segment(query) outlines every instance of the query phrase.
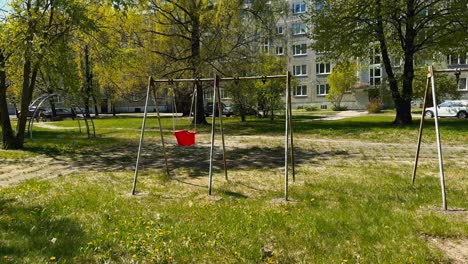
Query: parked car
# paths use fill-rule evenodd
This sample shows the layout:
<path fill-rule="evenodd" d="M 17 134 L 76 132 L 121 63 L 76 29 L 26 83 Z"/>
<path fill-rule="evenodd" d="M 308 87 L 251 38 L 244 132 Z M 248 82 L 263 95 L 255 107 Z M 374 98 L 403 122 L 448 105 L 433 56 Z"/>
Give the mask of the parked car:
<path fill-rule="evenodd" d="M 468 118 L 468 100 L 454 100 L 450 101 L 446 101 L 441 104 L 440 103 L 437 107 L 438 115 L 440 117 L 456 117 L 461 119 Z M 429 107 L 425 112 L 425 116 L 428 117 L 434 117 L 435 110 L 434 107 Z"/>
<path fill-rule="evenodd" d="M 30 106 L 28 109 L 27 118 L 31 118 L 35 114 L 34 118 L 35 118 L 38 122 L 41 115 L 42 112 L 46 110 L 43 108 L 38 108 L 36 112 L 36 106 Z M 21 113 L 21 112 L 20 110 L 18 113 L 18 117 Z"/>
<path fill-rule="evenodd" d="M 230 117 L 232 114 L 233 116 L 233 111 L 231 107 L 226 105 L 223 103 L 221 103 L 223 108 L 222 110 L 222 114 L 228 117 Z M 205 114 L 207 117 L 211 115 L 212 115 L 213 107 L 213 103 L 207 103 L 205 107 Z M 219 113 L 218 111 L 218 108 L 216 108 L 216 113 L 217 117 Z"/>
<path fill-rule="evenodd" d="M 67 118 L 71 118 L 74 120 L 76 117 L 76 112 L 70 109 L 60 108 L 55 108 L 56 114 L 56 118 L 59 119 Z M 52 110 L 50 108 L 49 110 L 43 111 L 41 116 L 43 120 L 53 120 L 54 118 L 52 114 Z"/>

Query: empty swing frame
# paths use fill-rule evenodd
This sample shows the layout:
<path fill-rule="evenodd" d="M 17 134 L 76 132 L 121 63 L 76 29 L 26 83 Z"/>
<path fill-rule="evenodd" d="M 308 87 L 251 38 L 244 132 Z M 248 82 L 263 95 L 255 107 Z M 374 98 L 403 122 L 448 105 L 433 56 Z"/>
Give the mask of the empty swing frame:
<path fill-rule="evenodd" d="M 418 135 L 418 139 L 415 158 L 412 175 L 412 184 L 415 184 L 416 175 L 419 158 L 423 127 L 425 117 L 426 105 L 429 93 L 429 88 L 431 87 L 432 96 L 432 100 L 434 107 L 434 117 L 436 137 L 438 154 L 439 170 L 440 182 L 441 186 L 442 202 L 442 206 L 443 210 L 448 211 L 446 196 L 445 176 L 444 169 L 443 159 L 442 152 L 442 145 L 440 137 L 440 131 L 438 121 L 438 110 L 437 105 L 436 96 L 435 73 L 454 73 L 457 79 L 457 83 L 458 83 L 461 72 L 468 72 L 468 69 L 436 69 L 435 70 L 433 66 L 429 66 L 428 68 L 426 85 L 425 90 L 423 102 L 423 107 L 419 130 Z"/>
<path fill-rule="evenodd" d="M 166 172 L 169 176 L 169 171 L 167 157 L 162 129 L 157 101 L 155 83 L 207 82 L 214 82 L 211 137 L 210 159 L 208 183 L 208 195 L 212 195 L 213 164 L 214 158 L 215 129 L 216 119 L 216 106 L 219 112 L 222 113 L 219 82 L 224 81 L 233 81 L 237 82 L 241 80 L 260 80 L 264 81 L 270 79 L 285 79 L 286 88 L 285 89 L 285 134 L 284 141 L 285 151 L 284 156 L 285 160 L 284 171 L 284 200 L 289 201 L 289 154 L 291 161 L 293 183 L 295 180 L 295 166 L 292 123 L 291 92 L 291 74 L 289 71 L 284 75 L 260 76 L 234 77 L 220 77 L 216 75 L 212 78 L 175 79 L 154 79 L 149 76 L 146 96 L 144 113 L 135 168 L 134 178 L 132 191 L 132 195 L 136 195 L 136 188 L 142 147 L 144 140 L 144 135 L 146 124 L 149 98 L 152 94 L 158 120 L 165 162 Z M 222 140 L 225 179 L 228 180 L 225 150 L 224 132 L 223 127 L 222 114 L 219 114 Z"/>

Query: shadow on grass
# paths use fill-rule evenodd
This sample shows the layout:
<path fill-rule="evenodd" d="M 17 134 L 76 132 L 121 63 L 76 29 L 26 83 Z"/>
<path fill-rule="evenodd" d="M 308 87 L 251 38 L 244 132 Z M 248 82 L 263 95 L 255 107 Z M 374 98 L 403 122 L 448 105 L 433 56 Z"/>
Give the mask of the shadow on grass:
<path fill-rule="evenodd" d="M 46 155 L 82 171 L 111 171 L 134 170 L 137 152 L 138 140 L 131 140 L 124 138 L 109 137 L 93 139 L 87 139 L 85 134 L 80 134 L 76 131 L 47 131 L 40 130 L 35 132 L 35 140 L 28 142 L 27 149 L 32 152 Z M 413 125 L 405 128 L 398 128 L 390 124 L 393 116 L 369 116 L 333 121 L 319 121 L 303 116 L 295 117 L 295 132 L 310 133 L 315 133 L 315 130 L 338 135 L 355 134 L 358 140 L 360 132 L 374 130 L 384 132 L 399 129 L 408 129 L 417 131 L 419 123 L 416 119 Z M 284 149 L 280 147 L 243 147 L 229 148 L 227 152 L 228 170 L 271 169 L 283 168 L 284 164 Z M 208 170 L 210 149 L 208 145 L 197 145 L 190 147 L 179 147 L 168 141 L 167 147 L 170 169 L 185 169 L 191 177 L 205 176 Z M 253 119 L 243 123 L 230 119 L 226 124 L 228 134 L 243 135 L 253 134 L 257 135 L 283 133 L 284 127 L 284 120 L 278 119 L 274 121 L 263 119 Z M 154 139 L 145 141 L 141 159 L 141 169 L 164 169 L 164 158 L 160 142 Z M 341 151 L 335 152 L 318 152 L 296 148 L 296 164 L 316 164 L 324 160 L 347 157 L 349 153 Z M 459 133 L 468 129 L 468 120 L 442 119 L 441 124 L 444 131 L 455 131 Z M 221 149 L 217 147 L 215 153 L 215 169 L 218 173 L 223 167 Z M 431 128 L 434 120 L 426 120 L 426 127 Z"/>
<path fill-rule="evenodd" d="M 81 171 L 111 171 L 134 170 L 137 153 L 138 142 L 133 140 L 113 138 L 106 138 L 88 139 L 76 132 L 64 131 L 36 131 L 37 139 L 28 143 L 27 150 L 51 157 L 57 161 L 61 161 Z M 272 169 L 282 168 L 284 164 L 284 147 L 264 147 L 248 147 L 227 148 L 227 161 L 229 170 Z M 167 151 L 170 169 L 185 169 L 191 177 L 205 176 L 208 170 L 209 164 L 210 146 L 201 144 L 188 147 L 182 147 L 175 145 L 171 142 L 167 142 Z M 162 148 L 159 141 L 148 140 L 143 147 L 141 159 L 141 169 L 163 169 L 165 165 Z M 303 163 L 318 164 L 321 160 L 350 155 L 346 152 L 341 151 L 335 152 L 318 152 L 296 148 L 295 153 L 297 166 Z M 216 146 L 214 167 L 216 171 L 223 170 L 223 162 L 221 148 Z"/>
<path fill-rule="evenodd" d="M 248 147 L 244 148 L 227 149 L 226 153 L 228 170 L 250 170 L 254 169 L 271 170 L 280 169 L 284 167 L 284 148 L 280 147 Z M 208 172 L 210 147 L 197 145 L 189 148 L 185 147 L 171 146 L 168 147 L 169 166 L 170 170 L 177 169 L 181 169 L 185 171 L 195 171 L 198 173 L 188 173 L 190 177 L 204 177 Z M 319 164 L 325 160 L 349 156 L 349 153 L 345 151 L 332 151 L 318 152 L 310 150 L 295 149 L 296 165 L 307 164 Z M 161 148 L 157 143 L 153 143 L 145 147 L 144 154 L 140 160 L 140 169 L 163 169 L 165 165 Z M 221 149 L 217 147 L 214 158 L 214 171 L 218 173 L 224 170 L 223 159 Z"/>
<path fill-rule="evenodd" d="M 0 246 L 0 255 L 6 260 L 11 259 L 14 263 L 25 257 L 36 256 L 42 257 L 48 261 L 51 256 L 56 257 L 57 260 L 70 259 L 80 254 L 80 249 L 85 243 L 85 234 L 78 223 L 69 218 L 63 217 L 58 218 L 50 211 L 47 208 L 39 206 L 25 206 L 18 203 L 13 200 L 0 199 L 0 211 L 2 215 L 0 219 L 0 230 L 2 243 Z"/>

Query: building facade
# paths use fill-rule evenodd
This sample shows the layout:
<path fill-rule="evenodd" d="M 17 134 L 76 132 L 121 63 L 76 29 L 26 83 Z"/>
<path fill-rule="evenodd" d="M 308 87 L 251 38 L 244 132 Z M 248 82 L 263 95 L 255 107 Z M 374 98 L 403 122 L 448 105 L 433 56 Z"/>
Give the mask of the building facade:
<path fill-rule="evenodd" d="M 287 56 L 288 69 L 295 77 L 296 82 L 293 91 L 292 103 L 294 108 L 312 105 L 322 109 L 329 109 L 333 104 L 326 99 L 330 88 L 327 79 L 335 64 L 331 61 L 327 61 L 321 53 L 310 48 L 311 40 L 307 35 L 309 29 L 303 21 L 302 17 L 307 14 L 309 7 L 304 0 L 288 0 L 289 10 L 285 16 L 278 21 L 275 42 L 269 48 L 271 52 L 275 52 L 277 56 Z M 369 90 L 373 90 L 382 96 L 389 94 L 386 82 L 386 74 L 378 46 L 371 43 L 369 47 L 369 53 L 367 57 L 357 59 L 359 69 L 356 73 L 360 84 L 355 88 L 345 93 L 341 105 L 351 109 L 366 109 L 370 95 Z M 443 67 L 468 69 L 468 55 L 448 55 L 446 64 L 442 63 Z M 462 99 L 468 99 L 468 72 L 461 72 L 458 85 Z M 399 58 L 392 58 L 392 66 L 396 72 L 403 67 L 403 61 Z"/>

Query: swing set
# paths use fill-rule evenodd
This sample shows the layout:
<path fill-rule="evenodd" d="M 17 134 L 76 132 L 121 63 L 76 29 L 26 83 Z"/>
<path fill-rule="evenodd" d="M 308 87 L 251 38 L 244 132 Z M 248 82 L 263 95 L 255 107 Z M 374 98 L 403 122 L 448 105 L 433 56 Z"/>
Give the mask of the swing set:
<path fill-rule="evenodd" d="M 438 110 L 436 98 L 435 73 L 454 73 L 458 84 L 460 78 L 461 72 L 468 72 L 468 69 L 436 69 L 432 66 L 428 66 L 426 85 L 424 95 L 423 103 L 422 116 L 420 122 L 416 152 L 412 176 L 412 182 L 413 186 L 415 183 L 420 151 L 421 142 L 426 109 L 426 105 L 428 98 L 429 92 L 429 88 L 431 85 L 432 98 L 432 102 L 434 106 L 434 117 L 436 137 L 437 147 L 438 152 L 439 170 L 442 198 L 442 207 L 444 211 L 448 211 L 446 197 L 445 178 L 443 161 L 442 152 L 442 145 L 440 137 L 440 133 L 438 121 Z"/>
<path fill-rule="evenodd" d="M 213 106 L 212 111 L 210 161 L 209 165 L 208 186 L 208 195 L 212 195 L 213 170 L 216 116 L 216 110 L 219 114 L 221 138 L 222 138 L 222 145 L 225 179 L 228 180 L 226 155 L 222 113 L 222 107 L 220 93 L 220 82 L 226 82 L 233 81 L 237 84 L 240 80 L 261 80 L 264 82 L 269 79 L 285 79 L 286 83 L 285 94 L 285 118 L 284 155 L 284 180 L 285 184 L 284 189 L 284 199 L 288 202 L 289 190 L 289 166 L 291 161 L 292 173 L 292 180 L 295 181 L 295 165 L 292 124 L 291 93 L 291 74 L 289 71 L 284 75 L 260 76 L 234 77 L 221 77 L 215 74 L 214 78 L 173 79 L 154 79 L 149 76 L 146 95 L 145 106 L 135 168 L 134 178 L 132 190 L 132 195 L 135 195 L 141 155 L 147 118 L 149 99 L 152 97 L 158 121 L 159 130 L 164 157 L 166 172 L 170 176 L 166 147 L 162 129 L 160 114 L 157 100 L 158 92 L 158 88 L 155 84 L 166 83 L 172 88 L 173 120 L 173 135 L 176 137 L 178 145 L 186 147 L 193 146 L 196 142 L 196 130 L 197 102 L 198 97 L 196 89 L 192 92 L 192 100 L 190 114 L 194 113 L 194 131 L 175 129 L 175 117 L 176 109 L 174 84 L 181 83 L 193 83 L 195 87 L 196 83 L 207 82 L 213 82 Z"/>

